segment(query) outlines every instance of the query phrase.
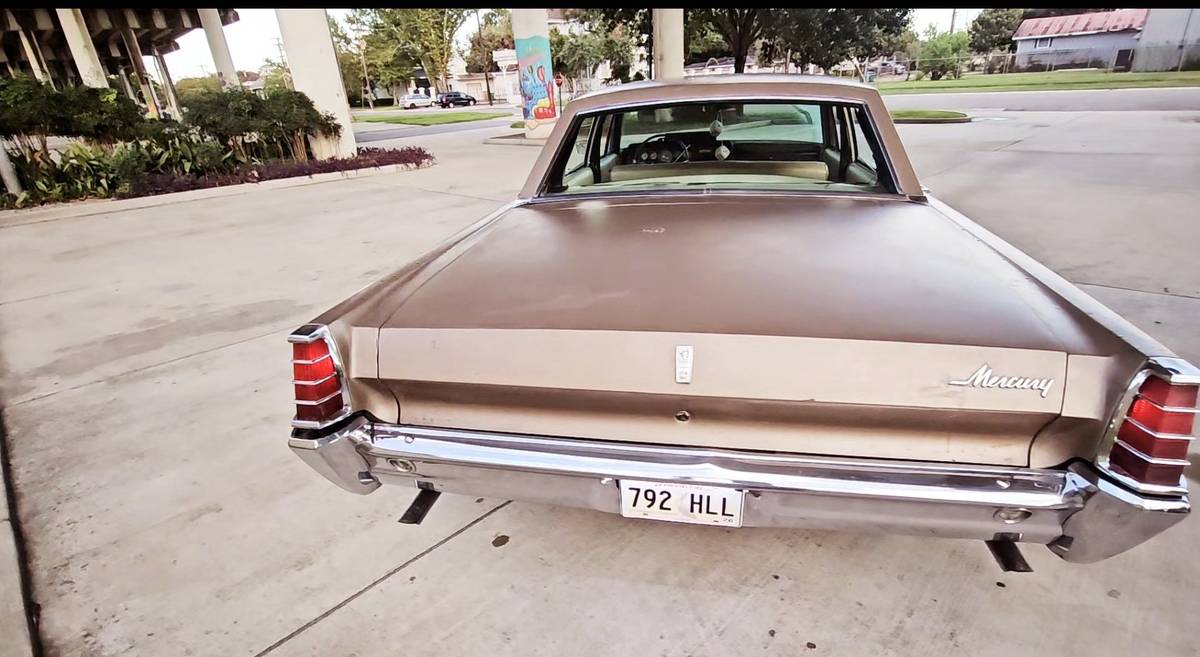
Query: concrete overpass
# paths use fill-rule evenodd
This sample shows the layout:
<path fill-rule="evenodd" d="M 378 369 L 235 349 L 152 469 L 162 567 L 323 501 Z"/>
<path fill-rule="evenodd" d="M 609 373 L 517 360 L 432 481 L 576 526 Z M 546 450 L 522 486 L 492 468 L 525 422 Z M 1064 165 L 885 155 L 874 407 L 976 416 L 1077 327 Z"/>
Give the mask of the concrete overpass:
<path fill-rule="evenodd" d="M 182 115 L 164 54 L 178 49 L 177 38 L 196 28 L 204 30 L 222 88 L 231 88 L 240 85 L 222 27 L 239 20 L 235 9 L 19 9 L 0 9 L 0 64 L 10 77 L 24 73 L 54 86 L 81 84 L 94 87 L 116 86 L 141 104 L 151 117 Z M 319 110 L 332 113 L 343 126 L 341 138 L 313 140 L 317 157 L 350 157 L 356 153 L 349 109 L 324 9 L 276 9 L 276 13 L 294 87 L 308 95 Z M 553 103 L 553 77 L 549 48 L 546 9 L 513 9 L 513 28 L 521 69 L 540 70 L 541 78 L 522 81 L 527 134 L 536 137 L 547 136 L 560 111 Z M 654 9 L 654 78 L 683 77 L 683 13 L 681 9 Z M 152 57 L 159 70 L 164 98 L 160 98 L 143 63 L 146 56 Z"/>

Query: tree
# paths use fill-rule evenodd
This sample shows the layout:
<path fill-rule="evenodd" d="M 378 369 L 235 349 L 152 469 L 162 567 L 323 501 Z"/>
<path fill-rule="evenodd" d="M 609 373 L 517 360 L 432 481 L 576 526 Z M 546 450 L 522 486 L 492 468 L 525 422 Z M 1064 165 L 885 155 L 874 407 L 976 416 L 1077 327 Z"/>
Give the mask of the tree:
<path fill-rule="evenodd" d="M 622 38 L 631 42 L 633 52 L 640 46 L 645 48 L 647 61 L 653 61 L 653 25 L 652 10 L 648 8 L 635 9 L 591 8 L 567 10 L 565 15 L 570 20 L 577 20 L 587 25 L 590 30 L 609 33 L 621 33 Z M 731 56 L 733 52 L 729 48 L 724 37 L 713 29 L 706 21 L 699 20 L 697 13 L 708 10 L 684 9 L 685 62 L 706 61 L 711 57 Z M 628 79 L 628 70 L 611 60 L 615 78 Z M 629 63 L 630 68 L 635 61 L 632 51 Z"/>
<path fill-rule="evenodd" d="M 769 34 L 776 24 L 781 10 L 752 8 L 718 8 L 694 9 L 689 12 L 689 18 L 697 22 L 701 30 L 706 28 L 721 36 L 734 55 L 734 73 L 743 73 L 750 48 L 763 36 Z"/>
<path fill-rule="evenodd" d="M 510 12 L 505 9 L 494 9 L 482 19 L 482 29 L 471 35 L 467 52 L 463 53 L 467 71 L 471 73 L 496 72 L 500 69 L 491 56 L 495 50 L 515 49 Z"/>
<path fill-rule="evenodd" d="M 606 32 L 614 32 L 619 28 L 632 42 L 635 49 L 639 46 L 646 48 L 646 58 L 651 63 L 653 59 L 653 36 L 652 11 L 648 8 L 634 9 L 590 8 L 568 10 L 565 14 L 566 18 L 583 22 L 593 31 Z"/>
<path fill-rule="evenodd" d="M 363 92 L 365 84 L 359 52 L 352 38 L 342 25 L 332 17 L 327 17 L 330 31 L 332 37 L 344 89 L 348 100 L 351 104 L 360 106 L 364 104 Z"/>
<path fill-rule="evenodd" d="M 175 84 L 176 91 L 182 102 L 184 97 L 202 91 L 210 90 L 217 91 L 221 89 L 216 73 L 203 77 L 191 77 L 179 79 Z M 259 73 L 249 71 L 237 71 L 238 80 L 243 83 L 259 79 Z"/>
<path fill-rule="evenodd" d="M 947 75 L 956 78 L 960 77 L 960 60 L 969 54 L 969 37 L 966 32 L 946 33 L 937 33 L 934 28 L 928 31 L 930 37 L 923 43 L 920 61 L 921 70 L 926 73 L 934 80 L 938 80 Z"/>
<path fill-rule="evenodd" d="M 915 31 L 910 28 L 906 28 L 899 33 L 886 38 L 885 37 L 881 51 L 884 54 L 894 56 L 903 60 L 913 60 L 919 57 L 921 46 L 920 38 Z"/>
<path fill-rule="evenodd" d="M 685 64 L 691 63 L 706 62 L 710 59 L 732 56 L 733 54 L 724 38 L 719 32 L 715 31 L 707 21 L 693 19 L 689 21 L 687 14 L 692 10 L 685 10 Z"/>
<path fill-rule="evenodd" d="M 889 53 L 895 42 L 895 38 L 908 28 L 912 9 L 851 8 L 847 9 L 795 8 L 778 10 L 779 14 L 770 18 L 772 27 L 769 34 L 781 49 L 791 49 L 793 61 L 800 64 L 813 64 L 828 69 L 849 58 L 867 58 Z"/>
<path fill-rule="evenodd" d="M 448 90 L 448 73 L 449 63 L 454 54 L 455 34 L 473 10 L 448 8 L 400 8 L 396 9 L 370 9 L 360 10 L 351 15 L 364 31 L 389 38 L 404 55 L 420 63 L 430 81 L 441 91 Z"/>
<path fill-rule="evenodd" d="M 388 89 L 394 99 L 406 92 L 408 81 L 415 77 L 416 71 L 420 64 L 409 51 L 383 34 L 371 33 L 364 37 L 365 58 L 367 70 L 373 83 Z"/>
<path fill-rule="evenodd" d="M 995 8 L 989 8 L 983 10 L 969 26 L 969 47 L 973 52 L 986 54 L 997 51 L 1012 51 L 1014 43 L 1011 37 L 1021 22 L 1023 10 L 1019 9 Z"/>
<path fill-rule="evenodd" d="M 568 81 L 570 92 L 575 93 L 577 79 L 592 77 L 597 66 L 606 61 L 610 64 L 614 78 L 626 79 L 631 65 L 635 40 L 632 35 L 627 35 L 622 26 L 618 26 L 611 32 L 588 30 L 578 33 L 561 33 L 555 29 L 550 30 L 551 51 L 553 68 L 556 73 L 562 73 Z"/>

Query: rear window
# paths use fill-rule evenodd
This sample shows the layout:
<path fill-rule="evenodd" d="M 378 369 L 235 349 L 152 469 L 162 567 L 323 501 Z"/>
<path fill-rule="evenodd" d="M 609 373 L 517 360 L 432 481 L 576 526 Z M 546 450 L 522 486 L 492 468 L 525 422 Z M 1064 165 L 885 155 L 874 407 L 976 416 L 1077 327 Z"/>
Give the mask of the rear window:
<path fill-rule="evenodd" d="M 544 194 L 561 194 L 620 192 L 639 190 L 704 189 L 789 190 L 858 193 L 895 192 L 890 176 L 878 166 L 876 153 L 882 153 L 864 105 L 833 102 L 723 101 L 682 103 L 595 113 L 576 119 L 553 165 Z"/>

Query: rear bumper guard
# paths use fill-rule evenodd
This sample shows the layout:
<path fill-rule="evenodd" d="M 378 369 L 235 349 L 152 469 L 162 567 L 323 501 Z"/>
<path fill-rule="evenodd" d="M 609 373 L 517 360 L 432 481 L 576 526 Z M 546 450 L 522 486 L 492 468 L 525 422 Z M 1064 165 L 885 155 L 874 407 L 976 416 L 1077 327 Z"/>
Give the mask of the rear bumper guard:
<path fill-rule="evenodd" d="M 652 446 L 374 423 L 361 416 L 315 440 L 300 434 L 289 439 L 290 448 L 304 461 L 342 489 L 361 494 L 371 493 L 383 483 L 399 483 L 444 492 L 490 496 L 620 513 L 618 481 L 623 478 L 735 488 L 746 491 L 743 526 L 817 528 L 856 531 L 872 531 L 987 540 L 1002 536 L 1022 542 L 1044 544 L 1067 561 L 1089 563 L 1113 556 L 1151 538 L 1183 519 L 1191 508 L 1187 496 L 1147 497 L 1128 491 L 1082 462 L 1057 470 L 773 454 L 701 448 Z"/>

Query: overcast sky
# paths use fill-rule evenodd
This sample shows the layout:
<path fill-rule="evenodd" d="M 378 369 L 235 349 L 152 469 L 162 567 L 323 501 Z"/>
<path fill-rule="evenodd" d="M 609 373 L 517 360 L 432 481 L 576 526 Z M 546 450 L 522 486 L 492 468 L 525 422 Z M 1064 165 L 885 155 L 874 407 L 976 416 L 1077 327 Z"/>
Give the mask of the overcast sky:
<path fill-rule="evenodd" d="M 277 40 L 280 35 L 274 9 L 237 9 L 240 19 L 224 29 L 235 66 L 238 70 L 256 71 L 268 58 L 279 59 Z M 172 76 L 175 80 L 214 73 L 215 69 L 203 31 L 197 28 L 180 38 L 178 51 L 165 55 Z M 913 28 L 919 33 L 923 33 L 928 25 L 934 24 L 944 31 L 950 28 L 952 9 L 918 9 L 914 11 Z M 955 24 L 956 31 L 963 30 L 982 9 L 958 9 Z M 474 21 L 468 20 L 459 34 L 459 41 L 464 43 L 473 29 Z M 349 9 L 328 9 L 330 15 L 344 22 Z M 153 71 L 151 62 L 146 68 Z"/>

